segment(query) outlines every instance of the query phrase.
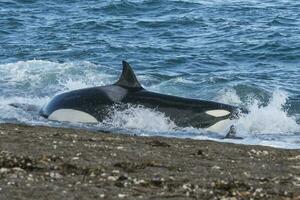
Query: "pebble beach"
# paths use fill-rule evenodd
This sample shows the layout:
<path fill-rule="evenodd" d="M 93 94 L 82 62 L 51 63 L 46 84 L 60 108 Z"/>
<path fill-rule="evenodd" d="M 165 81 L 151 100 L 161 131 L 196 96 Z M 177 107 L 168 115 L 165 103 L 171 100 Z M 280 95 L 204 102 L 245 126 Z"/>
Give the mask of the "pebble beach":
<path fill-rule="evenodd" d="M 290 150 L 259 146 L 243 145 L 186 139 L 155 137 L 146 137 L 89 131 L 85 130 L 11 124 L 0 124 L 0 199 L 101 199 L 239 199 L 300 199 L 300 150 Z"/>

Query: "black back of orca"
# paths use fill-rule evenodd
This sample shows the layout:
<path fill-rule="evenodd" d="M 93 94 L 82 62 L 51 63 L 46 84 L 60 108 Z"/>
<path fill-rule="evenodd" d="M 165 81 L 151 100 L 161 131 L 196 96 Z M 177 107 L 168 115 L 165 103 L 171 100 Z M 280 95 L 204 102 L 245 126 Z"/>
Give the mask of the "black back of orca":
<path fill-rule="evenodd" d="M 200 128 L 205 128 L 211 126 L 219 121 L 223 120 L 228 118 L 230 116 L 215 117 L 207 114 L 206 111 L 215 110 L 226 110 L 232 113 L 236 108 L 228 105 L 216 103 L 215 102 L 200 100 L 191 99 L 161 94 L 152 92 L 145 90 L 141 90 L 129 95 L 124 98 L 123 102 L 138 105 L 143 105 L 144 107 L 151 108 L 166 114 L 170 119 L 176 123 L 176 125 L 183 127 L 188 127 L 190 126 Z"/>
<path fill-rule="evenodd" d="M 151 92 L 144 89 L 138 81 L 132 69 L 127 62 L 123 61 L 123 71 L 120 78 L 116 83 L 112 85 L 75 90 L 61 94 L 55 97 L 45 106 L 41 110 L 41 115 L 51 119 L 51 115 L 56 111 L 61 110 L 74 110 L 89 114 L 90 115 L 99 121 L 101 121 L 107 117 L 113 105 L 118 105 L 118 109 L 124 109 L 127 107 L 121 105 L 140 105 L 162 112 L 178 125 L 183 127 L 192 126 L 198 128 L 205 128 L 213 125 L 220 121 L 236 116 L 237 108 L 229 105 L 208 101 L 184 98 Z M 224 110 L 228 112 L 228 114 L 219 116 L 208 115 L 207 112 L 213 110 Z"/>

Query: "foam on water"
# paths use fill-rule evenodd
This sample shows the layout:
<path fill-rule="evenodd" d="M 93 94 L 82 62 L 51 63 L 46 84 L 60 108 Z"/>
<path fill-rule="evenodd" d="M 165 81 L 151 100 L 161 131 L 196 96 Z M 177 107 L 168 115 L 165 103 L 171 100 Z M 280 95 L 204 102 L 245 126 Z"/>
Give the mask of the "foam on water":
<path fill-rule="evenodd" d="M 1 96 L 0 99 L 0 113 L 1 117 L 0 118 L 0 122 L 4 123 L 5 122 L 18 122 L 32 124 L 37 124 L 40 119 L 41 121 L 41 119 L 37 114 L 37 112 L 29 112 L 26 110 L 15 108 L 9 105 L 11 104 L 15 104 L 34 105 L 36 108 L 36 110 L 39 110 L 45 102 L 49 101 L 51 99 L 48 97 L 41 98 L 35 97 L 5 97 Z"/>
<path fill-rule="evenodd" d="M 247 100 L 247 108 L 249 112 L 248 114 L 241 114 L 240 118 L 235 124 L 239 134 L 242 134 L 243 136 L 259 134 L 292 134 L 300 132 L 300 125 L 296 121 L 296 117 L 288 114 L 286 106 L 288 97 L 287 93 L 278 89 L 276 89 L 273 93 L 267 105 L 262 105 L 262 102 L 252 97 Z M 225 94 L 220 96 L 220 101 L 224 103 L 233 104 L 239 104 L 242 102 L 233 89 L 227 91 Z"/>
<path fill-rule="evenodd" d="M 111 127 L 118 128 L 141 130 L 144 132 L 162 132 L 175 131 L 176 127 L 175 123 L 168 117 L 163 113 L 160 112 L 153 109 L 146 108 L 142 106 L 128 105 L 127 109 L 121 111 L 114 107 L 113 107 L 109 116 L 106 120 L 102 123 Z"/>
<path fill-rule="evenodd" d="M 286 102 L 288 98 L 287 94 L 283 91 L 275 90 L 272 96 L 268 105 L 264 106 L 260 106 L 260 104 L 256 99 L 248 108 L 250 113 L 246 115 L 241 117 L 238 121 L 236 125 L 239 133 L 246 134 L 292 134 L 300 132 L 300 125 L 296 123 L 296 118 L 292 116 L 289 116 L 287 112 L 283 107 L 286 106 Z"/>

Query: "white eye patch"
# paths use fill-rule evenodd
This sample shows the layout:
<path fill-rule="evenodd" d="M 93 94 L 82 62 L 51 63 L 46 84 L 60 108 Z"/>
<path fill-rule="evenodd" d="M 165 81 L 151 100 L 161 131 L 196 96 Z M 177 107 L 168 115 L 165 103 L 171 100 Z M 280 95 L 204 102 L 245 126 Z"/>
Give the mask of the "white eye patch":
<path fill-rule="evenodd" d="M 230 112 L 226 110 L 208 110 L 210 111 L 206 111 L 205 113 L 212 116 L 217 117 L 221 117 L 226 116 L 230 114 Z"/>

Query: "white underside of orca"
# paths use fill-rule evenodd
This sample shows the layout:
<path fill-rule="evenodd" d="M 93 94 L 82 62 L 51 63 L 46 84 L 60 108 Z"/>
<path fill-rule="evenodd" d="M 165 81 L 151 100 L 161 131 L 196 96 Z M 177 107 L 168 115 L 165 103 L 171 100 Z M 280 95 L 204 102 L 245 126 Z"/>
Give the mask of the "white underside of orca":
<path fill-rule="evenodd" d="M 77 123 L 98 123 L 97 119 L 91 115 L 82 111 L 71 109 L 60 109 L 55 111 L 49 115 L 48 119 L 50 120 L 66 122 Z M 206 128 L 206 130 L 213 132 L 223 132 L 227 130 L 234 122 L 231 120 L 227 119 L 218 122 L 210 127 Z M 213 114 L 216 116 L 222 116 L 221 113 L 222 113 L 224 117 L 224 114 L 229 115 L 225 112 L 229 112 L 225 110 L 214 110 L 210 111 L 205 112 L 208 114 L 208 112 L 212 115 Z"/>
<path fill-rule="evenodd" d="M 49 115 L 48 119 L 58 121 L 68 122 L 79 123 L 77 122 L 86 123 L 98 123 L 98 121 L 96 118 L 89 114 L 78 110 L 70 109 L 60 109 L 55 111 Z"/>
<path fill-rule="evenodd" d="M 205 112 L 206 114 L 216 117 L 221 117 L 226 116 L 230 114 L 230 112 L 226 110 L 222 110 L 220 109 L 218 110 L 209 110 Z"/>
<path fill-rule="evenodd" d="M 205 129 L 208 131 L 220 133 L 222 133 L 226 131 L 230 128 L 230 126 L 234 124 L 234 121 L 229 119 L 225 119 L 225 120 L 220 121 L 213 125 Z"/>

